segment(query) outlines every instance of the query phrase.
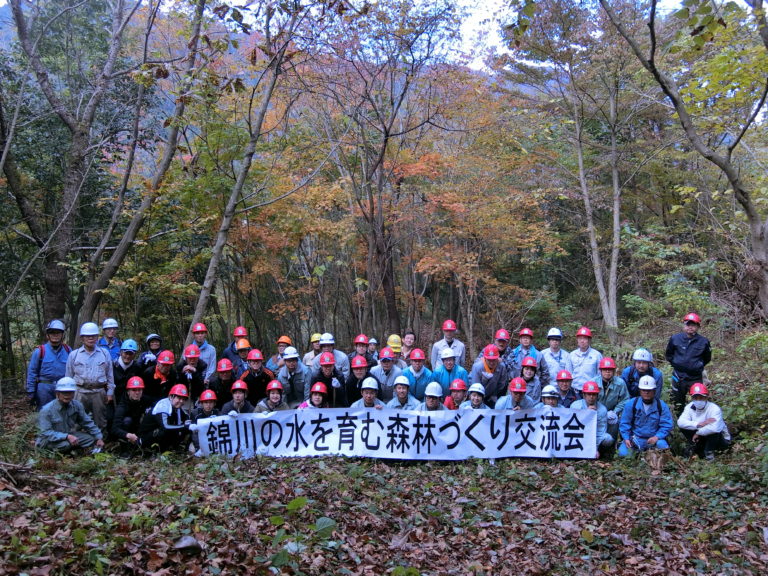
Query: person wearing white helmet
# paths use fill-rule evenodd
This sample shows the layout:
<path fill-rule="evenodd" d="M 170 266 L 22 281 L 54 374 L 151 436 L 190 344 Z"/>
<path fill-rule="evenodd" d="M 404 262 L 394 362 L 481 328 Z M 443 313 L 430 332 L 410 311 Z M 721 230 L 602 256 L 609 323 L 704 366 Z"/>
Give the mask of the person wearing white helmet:
<path fill-rule="evenodd" d="M 329 333 L 322 333 L 320 341 L 321 354 L 314 358 L 312 365 L 313 372 L 319 370 L 320 366 L 320 357 L 324 351 L 334 354 L 336 369 L 343 374 L 343 383 L 348 378 L 351 370 L 348 356 L 343 352 L 335 348 L 335 340 L 333 334 Z"/>
<path fill-rule="evenodd" d="M 156 333 L 149 333 L 145 339 L 146 349 L 139 357 L 138 361 L 142 368 L 142 370 L 146 370 L 151 365 L 155 365 L 157 361 L 157 357 L 162 350 L 162 337 Z"/>
<path fill-rule="evenodd" d="M 632 364 L 623 369 L 621 376 L 625 383 L 630 397 L 635 397 L 639 395 L 638 385 L 641 377 L 647 375 L 653 376 L 657 385 L 657 396 L 661 396 L 664 381 L 662 372 L 654 366 L 654 361 L 652 353 L 647 349 L 643 348 L 639 348 L 634 351 L 632 358 Z"/>
<path fill-rule="evenodd" d="M 418 410 L 420 402 L 410 394 L 410 382 L 408 378 L 402 374 L 394 379 L 394 388 L 395 396 L 386 405 L 387 408 L 401 410 Z"/>
<path fill-rule="evenodd" d="M 57 381 L 65 375 L 67 359 L 72 349 L 64 341 L 65 324 L 60 320 L 55 319 L 48 323 L 45 329 L 46 337 L 46 342 L 36 347 L 33 352 L 28 366 L 26 382 L 26 393 L 30 404 L 38 410 L 55 398 L 55 386 Z"/>
<path fill-rule="evenodd" d="M 304 363 L 299 360 L 299 353 L 295 347 L 290 346 L 285 349 L 283 356 L 284 364 L 277 374 L 277 379 L 282 383 L 284 394 L 284 399 L 290 408 L 296 408 L 304 399 L 304 391 L 310 387 L 311 370 Z"/>
<path fill-rule="evenodd" d="M 350 408 L 371 408 L 379 410 L 383 409 L 386 405 L 376 397 L 378 392 L 378 383 L 376 379 L 372 377 L 368 377 L 363 380 L 360 387 L 362 397 L 351 405 Z"/>
<path fill-rule="evenodd" d="M 709 392 L 707 386 L 702 383 L 694 383 L 690 389 L 691 402 L 687 404 L 677 421 L 678 427 L 687 440 L 687 445 L 684 452 L 685 457 L 696 455 L 709 461 L 714 460 L 716 451 L 723 451 L 729 449 L 731 442 L 731 437 L 719 406 L 710 400 Z"/>
<path fill-rule="evenodd" d="M 437 382 L 433 382 L 428 384 L 425 391 L 425 400 L 419 404 L 417 410 L 424 411 L 445 411 L 447 409 L 441 401 L 443 392 L 441 386 Z"/>
<path fill-rule="evenodd" d="M 552 408 L 558 406 L 559 394 L 557 388 L 551 384 L 550 384 L 542 388 L 541 397 L 541 401 L 533 407 L 537 409 L 548 407 Z"/>
<path fill-rule="evenodd" d="M 80 334 L 82 346 L 74 351 L 69 355 L 65 372 L 66 376 L 74 379 L 77 387 L 76 400 L 82 404 L 87 412 L 91 414 L 93 420 L 105 436 L 107 429 L 107 404 L 113 401 L 115 385 L 114 381 L 112 357 L 107 350 L 97 345 L 99 329 L 95 323 L 87 322 L 80 327 Z"/>
<path fill-rule="evenodd" d="M 468 394 L 468 399 L 461 403 L 459 407 L 460 410 L 469 409 L 488 409 L 488 406 L 484 403 L 485 389 L 483 385 L 479 383 L 474 383 L 469 387 Z"/>
<path fill-rule="evenodd" d="M 373 360 L 377 362 L 378 360 L 378 344 L 379 344 L 377 339 L 372 337 L 373 338 L 369 338 L 368 345 L 368 352 Z"/>
<path fill-rule="evenodd" d="M 469 381 L 469 375 L 467 370 L 456 362 L 456 352 L 451 348 L 444 348 L 440 353 L 442 365 L 433 371 L 432 376 L 432 381 L 438 382 L 442 386 L 444 396 L 450 396 L 450 384 L 458 379 L 463 380 L 465 383 Z"/>
<path fill-rule="evenodd" d="M 43 406 L 38 416 L 38 426 L 39 432 L 35 444 L 39 449 L 63 453 L 67 453 L 77 449 L 84 449 L 93 448 L 99 451 L 104 445 L 102 432 L 86 412 L 82 404 L 74 398 L 78 387 L 73 378 L 64 376 L 55 385 L 55 399 Z"/>
<path fill-rule="evenodd" d="M 102 324 L 102 328 L 103 336 L 98 340 L 97 345 L 107 350 L 113 362 L 119 357 L 122 343 L 122 340 L 117 335 L 119 324 L 114 318 L 106 318 Z"/>
<path fill-rule="evenodd" d="M 653 448 L 662 450 L 670 448 L 667 439 L 673 428 L 674 424 L 670 409 L 665 402 L 655 396 L 656 388 L 656 382 L 652 376 L 644 376 L 639 383 L 640 396 L 630 400 L 625 404 L 622 414 L 619 427 L 622 439 L 618 452 L 619 456 L 626 456 Z"/>
<path fill-rule="evenodd" d="M 550 383 L 554 384 L 553 379 L 561 370 L 565 370 L 569 356 L 569 352 L 561 348 L 563 336 L 562 332 L 557 326 L 549 329 L 547 335 L 548 347 L 541 352 L 541 359 L 542 363 L 546 363 L 550 377 Z"/>

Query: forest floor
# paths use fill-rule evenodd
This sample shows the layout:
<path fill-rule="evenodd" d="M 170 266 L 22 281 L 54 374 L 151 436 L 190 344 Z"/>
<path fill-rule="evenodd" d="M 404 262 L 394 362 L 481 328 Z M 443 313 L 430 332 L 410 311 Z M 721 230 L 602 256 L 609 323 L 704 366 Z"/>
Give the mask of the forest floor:
<path fill-rule="evenodd" d="M 599 461 L 509 459 L 496 461 L 408 462 L 342 458 L 222 460 L 163 455 L 148 459 L 123 460 L 108 452 L 76 458 L 47 459 L 31 450 L 35 421 L 21 400 L 6 399 L 2 415 L 4 461 L 0 466 L 0 574 L 170 574 L 440 574 L 768 574 L 768 484 L 760 450 L 739 444 L 713 462 L 673 458 L 657 476 L 643 459 Z"/>

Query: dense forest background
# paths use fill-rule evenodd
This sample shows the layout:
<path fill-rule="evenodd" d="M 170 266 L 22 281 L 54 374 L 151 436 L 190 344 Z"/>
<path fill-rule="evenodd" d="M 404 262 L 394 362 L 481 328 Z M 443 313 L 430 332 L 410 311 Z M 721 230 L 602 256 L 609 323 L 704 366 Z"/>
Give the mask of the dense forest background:
<path fill-rule="evenodd" d="M 206 321 L 213 343 L 221 347 L 240 323 L 250 328 L 252 344 L 270 351 L 278 334 L 289 334 L 303 351 L 312 332 L 331 331 L 344 350 L 360 331 L 380 339 L 412 327 L 424 348 L 438 338 L 442 319 L 455 318 L 462 338 L 474 352 L 490 340 L 495 329 L 560 326 L 569 338 L 582 323 L 591 326 L 604 353 L 619 354 L 643 343 L 658 354 L 684 313 L 694 309 L 706 319 L 703 331 L 717 344 L 743 331 L 760 340 L 768 305 L 768 153 L 764 106 L 767 88 L 768 38 L 762 4 L 687 0 L 678 8 L 661 10 L 652 2 L 511 1 L 509 15 L 486 26 L 505 30 L 509 51 L 488 52 L 483 71 L 466 66 L 486 48 L 458 35 L 463 13 L 451 0 L 311 1 L 257 2 L 92 0 L 10 1 L 0 9 L 0 190 L 1 329 L 2 377 L 14 382 L 48 319 L 65 318 L 73 344 L 80 322 L 116 317 L 123 337 L 159 332 L 178 351 L 193 321 Z"/>

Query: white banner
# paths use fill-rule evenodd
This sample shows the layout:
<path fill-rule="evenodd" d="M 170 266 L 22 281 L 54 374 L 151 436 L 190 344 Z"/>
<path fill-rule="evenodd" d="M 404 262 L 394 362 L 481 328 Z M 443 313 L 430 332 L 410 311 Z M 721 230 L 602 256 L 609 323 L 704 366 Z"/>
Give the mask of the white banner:
<path fill-rule="evenodd" d="M 574 411 L 564 408 L 545 408 L 522 411 L 494 410 L 470 410 L 429 412 L 367 409 L 314 409 L 281 411 L 268 414 L 244 414 L 236 417 L 222 416 L 198 421 L 198 435 L 203 455 L 218 454 L 248 458 L 256 454 L 277 457 L 340 456 L 407 459 L 458 460 L 472 458 L 534 457 L 539 458 L 594 458 L 596 454 L 596 412 L 591 410 Z"/>

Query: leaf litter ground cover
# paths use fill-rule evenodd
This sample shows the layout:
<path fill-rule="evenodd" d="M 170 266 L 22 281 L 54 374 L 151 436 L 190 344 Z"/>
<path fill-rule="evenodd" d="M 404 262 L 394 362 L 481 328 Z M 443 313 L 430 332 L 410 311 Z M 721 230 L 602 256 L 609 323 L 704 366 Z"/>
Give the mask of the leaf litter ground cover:
<path fill-rule="evenodd" d="M 78 458 L 50 459 L 35 457 L 34 463 L 0 476 L 0 574 L 468 574 L 768 574 L 768 495 L 752 453 L 738 448 L 711 464 L 697 460 L 668 462 L 662 474 L 654 477 L 643 460 L 605 462 L 524 460 L 444 462 L 398 462 L 343 458 L 229 461 L 220 458 L 198 459 L 164 455 L 147 460 L 122 460 L 108 453 Z"/>

